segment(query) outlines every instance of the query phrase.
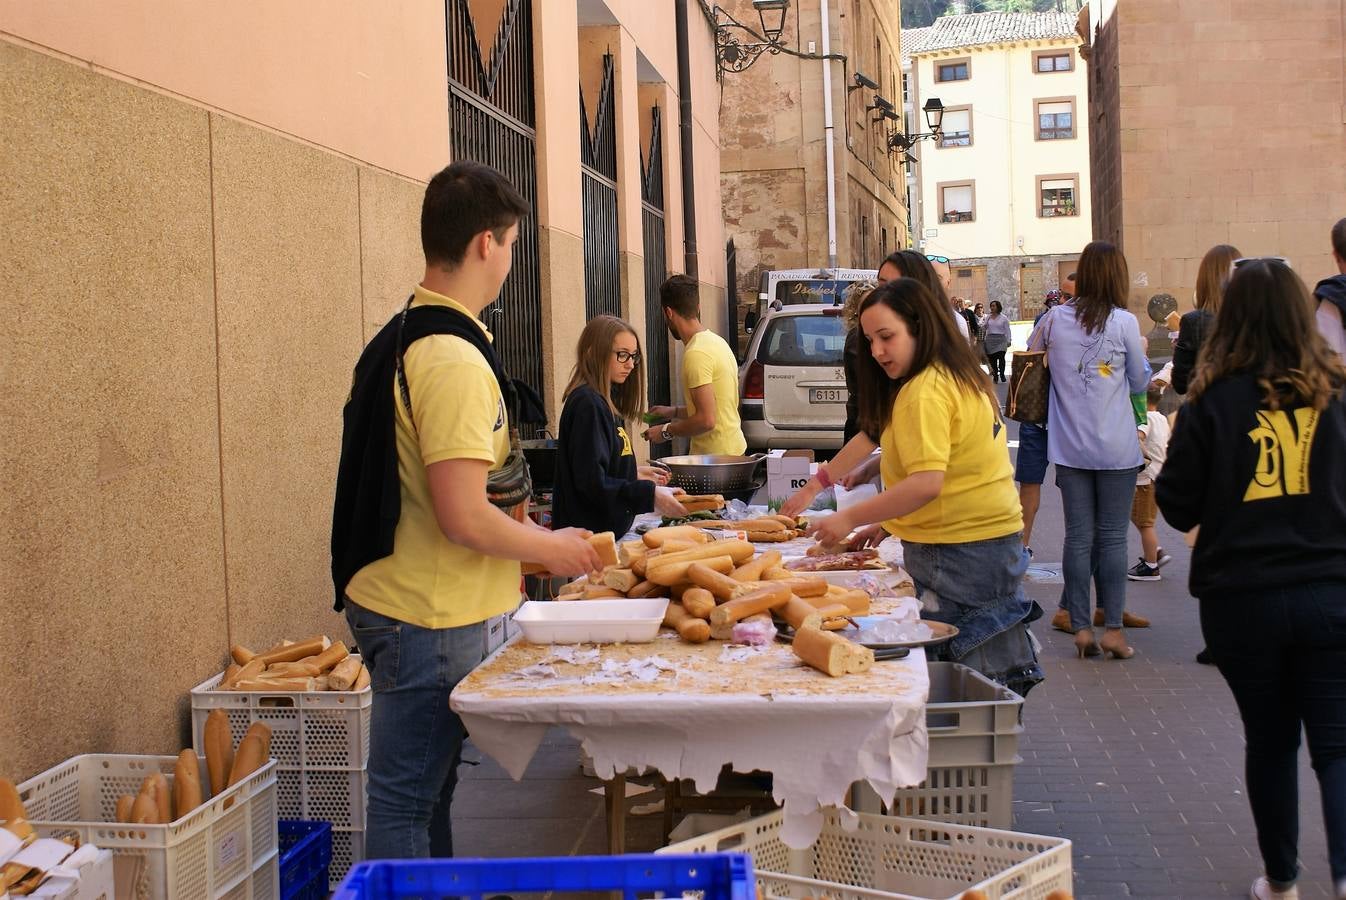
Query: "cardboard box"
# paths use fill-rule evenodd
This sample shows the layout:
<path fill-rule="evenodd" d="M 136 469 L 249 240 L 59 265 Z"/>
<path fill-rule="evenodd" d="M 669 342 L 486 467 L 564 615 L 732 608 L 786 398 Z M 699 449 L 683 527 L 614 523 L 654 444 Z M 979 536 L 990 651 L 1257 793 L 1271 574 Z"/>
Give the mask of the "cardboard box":
<path fill-rule="evenodd" d="M 817 470 L 813 451 L 808 449 L 796 449 L 794 450 L 774 450 L 770 452 L 766 461 L 767 475 L 764 504 L 771 503 L 779 504 L 787 499 L 804 485 Z"/>

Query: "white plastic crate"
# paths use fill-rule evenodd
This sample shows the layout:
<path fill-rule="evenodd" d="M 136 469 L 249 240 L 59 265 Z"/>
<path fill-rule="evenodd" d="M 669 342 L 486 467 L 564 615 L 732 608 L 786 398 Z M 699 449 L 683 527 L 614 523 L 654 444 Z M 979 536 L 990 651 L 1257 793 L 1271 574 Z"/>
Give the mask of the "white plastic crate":
<path fill-rule="evenodd" d="M 227 711 L 232 739 L 238 742 L 252 722 L 261 721 L 272 729 L 271 753 L 276 762 L 277 804 L 279 818 L 329 822 L 333 826 L 334 852 L 331 870 L 334 886 L 346 870 L 338 867 L 338 832 L 358 831 L 363 836 L 367 790 L 367 770 L 372 693 L 369 688 L 356 692 L 245 692 L 217 690 L 224 673 L 219 673 L 191 690 L 194 747 L 201 751 L 206 718 L 214 708 Z M 363 839 L 353 846 L 350 863 L 363 860 Z"/>
<path fill-rule="evenodd" d="M 224 675 L 220 673 L 196 686 L 191 692 L 194 747 L 200 752 L 205 721 L 210 712 L 218 708 L 227 710 L 232 738 L 238 742 L 253 722 L 260 721 L 269 726 L 272 732 L 271 753 L 281 768 L 318 769 L 365 769 L 369 754 L 369 735 L 372 692 L 370 688 L 359 691 L 283 692 L 222 691 L 217 688 Z"/>
<path fill-rule="evenodd" d="M 850 900 L 956 900 L 969 890 L 980 890 L 991 900 L 1043 900 L 1052 890 L 1072 891 L 1071 843 L 1066 839 L 922 820 L 862 814 L 854 831 L 844 830 L 837 809 L 825 811 L 822 833 L 811 849 L 793 851 L 779 839 L 784 815 L 779 811 L 666 847 L 658 853 L 679 854 L 725 851 L 750 853 L 761 897 L 773 898 Z"/>
<path fill-rule="evenodd" d="M 946 662 L 929 663 L 931 691 L 926 711 L 929 746 L 927 778 L 919 786 L 899 789 L 888 812 L 896 815 L 993 828 L 1011 827 L 1014 767 L 1019 762 L 1018 743 L 1023 727 L 1020 721 L 1023 698 L 967 666 Z M 853 786 L 851 806 L 859 812 L 882 813 L 886 807 L 866 782 Z"/>
<path fill-rule="evenodd" d="M 351 867 L 365 858 L 365 830 L 361 829 L 340 829 L 334 828 L 332 832 L 332 853 L 329 868 L 329 888 L 334 891 Z"/>
<path fill-rule="evenodd" d="M 145 776 L 160 771 L 172 782 L 177 756 L 83 755 L 71 759 L 17 786 L 34 828 L 45 837 L 77 836 L 81 843 L 92 843 L 113 852 L 117 900 L 221 900 L 279 900 L 275 766 L 272 762 L 174 822 L 164 825 L 130 825 L 115 822 L 117 797 L 137 793 Z"/>

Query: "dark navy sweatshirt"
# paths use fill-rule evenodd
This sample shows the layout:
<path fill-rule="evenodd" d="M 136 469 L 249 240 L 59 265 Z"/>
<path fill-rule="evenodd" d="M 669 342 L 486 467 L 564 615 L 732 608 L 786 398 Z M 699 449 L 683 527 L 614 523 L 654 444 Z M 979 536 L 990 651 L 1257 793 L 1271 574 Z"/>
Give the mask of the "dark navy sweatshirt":
<path fill-rule="evenodd" d="M 560 421 L 553 501 L 553 528 L 580 527 L 596 532 L 611 531 L 619 538 L 629 530 L 635 515 L 654 510 L 654 482 L 638 480 L 636 458 L 624 424 L 614 413 L 605 398 L 588 386 L 580 386 L 566 398 Z"/>

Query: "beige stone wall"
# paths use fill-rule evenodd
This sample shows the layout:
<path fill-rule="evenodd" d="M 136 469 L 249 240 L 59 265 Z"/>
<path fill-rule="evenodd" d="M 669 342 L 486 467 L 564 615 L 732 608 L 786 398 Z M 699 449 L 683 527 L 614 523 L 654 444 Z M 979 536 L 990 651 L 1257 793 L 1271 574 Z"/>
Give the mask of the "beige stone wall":
<path fill-rule="evenodd" d="M 1338 3 L 1301 4 L 1290 17 L 1276 5 L 1246 2 L 1170 3 L 1165 0 L 1127 0 L 1116 4 L 1115 24 L 1118 46 L 1116 131 L 1119 144 L 1121 213 L 1115 220 L 1134 278 L 1133 306 L 1162 291 L 1176 296 L 1184 309 L 1191 305 L 1197 267 L 1204 252 L 1217 243 L 1231 243 L 1248 255 L 1287 255 L 1309 285 L 1335 270 L 1330 258 L 1329 227 L 1346 212 L 1346 112 L 1343 106 L 1346 13 Z"/>
<path fill-rule="evenodd" d="M 223 667 L 230 643 L 263 644 L 320 631 L 344 637 L 344 624 L 330 611 L 327 536 L 342 405 L 362 342 L 419 275 L 419 244 L 415 221 L 423 186 L 10 42 L 0 41 L 0 159 L 0 219 L 8 223 L 0 271 L 1 368 L 0 497 L 0 608 L 5 610 L 7 652 L 0 659 L 0 772 L 22 778 L 78 752 L 174 752 L 188 739 L 183 713 L 187 689 Z M 51 128 L 50 110 L 60 108 L 64 127 Z"/>
<path fill-rule="evenodd" d="M 0 0 L 0 33 L 67 56 L 98 72 L 165 91 L 410 178 L 426 179 L 444 165 L 448 152 L 448 108 L 443 99 L 446 56 L 444 4 L 435 0 L 408 0 L 390 5 L 351 0 L 296 0 L 280 3 L 257 0 L 213 4 L 190 0 L 62 0 L 58 3 Z"/>
<path fill-rule="evenodd" d="M 721 187 L 724 197 L 726 234 L 734 240 L 737 254 L 737 297 L 740 311 L 755 305 L 761 273 L 769 269 L 819 267 L 828 265 L 827 189 L 822 62 L 766 54 L 745 72 L 725 75 L 721 124 L 723 141 Z M 906 245 L 905 189 L 900 168 L 882 147 L 889 126 L 869 123 L 873 90 L 847 91 L 847 75 L 859 70 L 880 84 L 884 97 L 901 109 L 898 5 L 877 0 L 831 0 L 831 51 L 848 56 L 848 66 L 831 62 L 834 137 L 836 254 L 838 266 L 877 266 L 885 247 L 890 251 Z M 790 6 L 780 43 L 807 52 L 811 41 L 821 53 L 821 5 L 818 0 L 805 0 Z M 758 17 L 747 0 L 723 3 L 739 21 L 758 29 Z M 738 329 L 740 344 L 747 337 Z"/>

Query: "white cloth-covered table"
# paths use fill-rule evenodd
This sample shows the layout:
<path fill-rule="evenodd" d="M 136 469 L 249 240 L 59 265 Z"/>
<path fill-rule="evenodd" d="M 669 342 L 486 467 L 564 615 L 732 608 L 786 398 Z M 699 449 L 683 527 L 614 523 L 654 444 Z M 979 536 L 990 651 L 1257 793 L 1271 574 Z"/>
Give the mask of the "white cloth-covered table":
<path fill-rule="evenodd" d="M 712 790 L 725 763 L 740 771 L 771 771 L 774 799 L 785 807 L 784 843 L 797 849 L 811 845 L 820 832 L 823 807 L 843 807 L 851 783 L 864 780 L 882 797 L 891 797 L 897 788 L 923 782 L 927 767 L 926 704 L 930 687 L 924 654 L 918 650 L 903 660 L 876 663 L 869 673 L 831 678 L 802 664 L 784 643 L 757 650 L 715 642 L 689 646 L 665 630 L 654 643 L 572 647 L 535 645 L 512 640 L 462 681 L 452 695 L 451 707 L 462 716 L 474 744 L 519 780 L 549 727 L 559 724 L 582 741 L 600 778 L 608 780 L 630 768 L 655 768 L 667 778 L 691 778 L 702 793 Z"/>

